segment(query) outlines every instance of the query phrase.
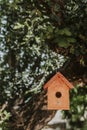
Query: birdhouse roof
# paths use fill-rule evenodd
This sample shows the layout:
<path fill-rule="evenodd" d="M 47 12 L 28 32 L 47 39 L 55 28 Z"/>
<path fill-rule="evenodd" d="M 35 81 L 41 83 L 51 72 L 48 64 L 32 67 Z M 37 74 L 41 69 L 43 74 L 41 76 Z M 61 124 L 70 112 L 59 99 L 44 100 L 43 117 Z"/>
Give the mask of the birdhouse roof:
<path fill-rule="evenodd" d="M 55 81 L 57 80 L 58 82 L 58 79 L 60 83 L 60 81 L 65 84 L 66 84 L 66 86 L 70 89 L 74 88 L 73 87 L 73 86 L 63 75 L 59 72 L 57 73 L 44 85 L 44 89 L 48 89 L 46 88 L 50 87 L 50 84 Z"/>

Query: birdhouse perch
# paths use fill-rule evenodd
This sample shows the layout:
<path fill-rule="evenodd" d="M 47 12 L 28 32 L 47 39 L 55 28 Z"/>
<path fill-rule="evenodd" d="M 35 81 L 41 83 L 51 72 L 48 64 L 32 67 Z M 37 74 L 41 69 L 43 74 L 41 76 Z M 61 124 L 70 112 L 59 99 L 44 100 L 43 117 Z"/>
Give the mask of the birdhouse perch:
<path fill-rule="evenodd" d="M 45 87 L 43 88 L 48 90 L 47 94 L 48 100 L 47 98 L 48 102 L 48 109 L 51 110 L 68 110 L 70 109 L 69 96 L 69 90 L 73 88 L 73 85 L 59 72 L 53 76 L 44 86 Z"/>

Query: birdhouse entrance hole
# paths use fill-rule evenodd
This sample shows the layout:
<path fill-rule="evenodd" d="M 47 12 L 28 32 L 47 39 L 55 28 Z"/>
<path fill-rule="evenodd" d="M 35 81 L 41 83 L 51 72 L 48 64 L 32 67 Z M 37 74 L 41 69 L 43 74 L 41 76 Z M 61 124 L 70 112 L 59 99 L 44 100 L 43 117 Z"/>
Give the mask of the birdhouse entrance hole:
<path fill-rule="evenodd" d="M 62 95 L 61 92 L 56 92 L 55 96 L 58 98 L 61 98 Z"/>

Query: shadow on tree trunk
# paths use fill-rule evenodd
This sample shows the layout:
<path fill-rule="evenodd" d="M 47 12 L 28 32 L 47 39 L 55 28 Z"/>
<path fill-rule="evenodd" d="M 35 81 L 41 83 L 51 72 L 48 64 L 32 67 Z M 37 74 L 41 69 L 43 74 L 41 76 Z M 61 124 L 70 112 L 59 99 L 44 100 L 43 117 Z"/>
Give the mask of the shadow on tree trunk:
<path fill-rule="evenodd" d="M 10 128 L 8 129 L 15 130 L 39 130 L 46 125 L 49 120 L 51 120 L 54 115 L 56 111 L 51 111 L 47 110 L 47 105 L 46 107 L 47 103 L 46 104 L 47 100 L 47 97 L 46 92 L 42 91 L 43 92 L 34 95 L 27 104 L 23 105 L 17 109 L 14 110 L 13 107 L 11 110 L 12 116 L 10 120 Z"/>

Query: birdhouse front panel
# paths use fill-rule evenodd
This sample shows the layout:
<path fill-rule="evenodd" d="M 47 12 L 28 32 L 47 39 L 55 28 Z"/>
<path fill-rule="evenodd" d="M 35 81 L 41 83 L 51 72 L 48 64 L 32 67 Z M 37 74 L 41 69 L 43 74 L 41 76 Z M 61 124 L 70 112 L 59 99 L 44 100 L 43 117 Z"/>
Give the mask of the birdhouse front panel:
<path fill-rule="evenodd" d="M 74 87 L 73 86 L 59 71 L 57 74 L 56 74 L 45 84 L 44 89 L 48 89 L 48 94 L 47 92 L 48 101 L 47 99 L 48 103 L 48 109 L 51 110 L 69 110 L 70 105 L 69 104 L 69 90 Z"/>
<path fill-rule="evenodd" d="M 69 110 L 69 89 L 64 83 L 61 87 L 61 82 L 57 81 L 56 81 L 49 86 L 51 87 L 48 87 L 48 109 L 53 110 L 58 110 L 58 109 L 60 110 L 64 109 L 62 110 Z"/>

